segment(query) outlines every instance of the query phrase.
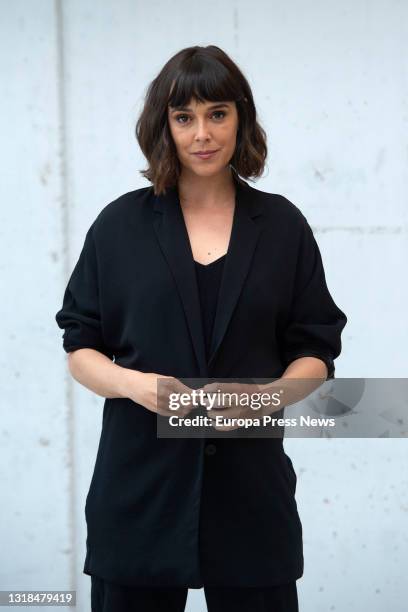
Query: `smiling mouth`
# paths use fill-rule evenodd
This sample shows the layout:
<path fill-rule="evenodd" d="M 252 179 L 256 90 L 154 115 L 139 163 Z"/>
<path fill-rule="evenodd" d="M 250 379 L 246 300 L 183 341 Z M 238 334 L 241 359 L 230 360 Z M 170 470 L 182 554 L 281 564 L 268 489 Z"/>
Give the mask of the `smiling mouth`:
<path fill-rule="evenodd" d="M 213 150 L 215 151 L 210 151 L 199 153 L 194 153 L 192 154 L 199 158 L 206 159 L 211 157 L 217 153 L 219 151 L 217 150 Z"/>

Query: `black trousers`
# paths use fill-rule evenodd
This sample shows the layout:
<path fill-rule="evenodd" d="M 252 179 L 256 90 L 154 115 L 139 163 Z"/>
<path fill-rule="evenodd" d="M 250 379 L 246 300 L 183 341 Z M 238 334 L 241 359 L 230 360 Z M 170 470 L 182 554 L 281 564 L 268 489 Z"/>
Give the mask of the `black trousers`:
<path fill-rule="evenodd" d="M 115 584 L 91 575 L 91 612 L 184 612 L 189 588 L 183 587 L 131 587 Z M 290 583 L 273 587 L 263 588 L 252 587 L 248 588 L 208 587 L 204 586 L 204 591 L 208 612 L 299 612 L 296 581 Z"/>

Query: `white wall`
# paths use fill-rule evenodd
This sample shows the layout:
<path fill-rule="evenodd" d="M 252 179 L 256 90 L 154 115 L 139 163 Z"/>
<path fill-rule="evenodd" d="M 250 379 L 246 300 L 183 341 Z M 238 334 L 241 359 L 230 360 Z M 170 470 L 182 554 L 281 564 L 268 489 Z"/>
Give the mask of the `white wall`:
<path fill-rule="evenodd" d="M 78 256 L 88 227 L 103 206 L 122 193 L 148 184 L 137 172 L 145 165 L 132 132 L 147 84 L 171 55 L 185 46 L 217 44 L 235 59 L 249 79 L 269 144 L 268 172 L 256 185 L 264 190 L 283 194 L 299 206 L 310 221 L 322 252 L 329 288 L 349 320 L 343 335 L 343 353 L 336 363 L 336 377 L 405 377 L 407 372 L 406 284 L 402 271 L 407 255 L 407 122 L 407 76 L 408 4 L 397 0 L 290 1 L 222 2 L 99 0 L 2 1 L 0 73 L 2 79 L 1 118 L 3 140 L 0 220 L 2 301 L 1 412 L 0 438 L 2 487 L 0 589 L 77 589 L 78 610 L 89 610 L 90 579 L 82 573 L 85 550 L 85 498 L 92 473 L 101 424 L 103 401 L 69 378 L 60 332 L 54 320 L 69 275 Z M 298 474 L 297 500 L 305 535 L 305 575 L 298 583 L 301 612 L 348 612 L 366 607 L 372 612 L 406 610 L 407 525 L 408 512 L 407 447 L 404 440 L 291 440 L 284 443 Z M 190 590 L 187 612 L 204 610 L 203 592 Z"/>

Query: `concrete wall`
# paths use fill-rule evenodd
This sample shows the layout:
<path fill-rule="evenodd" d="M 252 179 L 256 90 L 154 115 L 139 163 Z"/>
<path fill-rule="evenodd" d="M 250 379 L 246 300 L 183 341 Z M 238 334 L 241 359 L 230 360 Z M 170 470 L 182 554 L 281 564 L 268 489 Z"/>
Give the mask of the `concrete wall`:
<path fill-rule="evenodd" d="M 312 225 L 323 255 L 329 289 L 350 320 L 343 335 L 343 353 L 336 363 L 336 377 L 406 377 L 407 368 L 406 283 L 402 274 L 407 255 L 407 121 L 407 42 L 408 4 L 397 0 L 314 2 L 272 0 L 192 3 L 188 1 L 59 0 L 2 0 L 0 73 L 2 81 L 1 115 L 2 135 L 0 231 L 2 300 L 0 304 L 2 327 L 0 434 L 2 488 L 0 589 L 77 589 L 78 610 L 89 610 L 90 579 L 82 573 L 85 550 L 85 498 L 91 478 L 100 431 L 103 400 L 70 379 L 54 314 L 60 307 L 66 282 L 79 254 L 88 227 L 103 206 L 122 193 L 148 184 L 137 172 L 145 165 L 132 131 L 148 83 L 173 52 L 194 44 L 218 44 L 236 60 L 248 77 L 269 142 L 268 171 L 258 183 L 260 189 L 283 194 L 300 207 Z M 407 450 L 405 440 L 291 440 L 284 443 L 298 474 L 297 498 L 305 535 L 305 575 L 298 583 L 301 612 L 317 612 L 361 610 L 402 612 L 406 606 L 407 528 L 408 509 Z M 189 591 L 187 612 L 205 610 L 202 590 Z"/>

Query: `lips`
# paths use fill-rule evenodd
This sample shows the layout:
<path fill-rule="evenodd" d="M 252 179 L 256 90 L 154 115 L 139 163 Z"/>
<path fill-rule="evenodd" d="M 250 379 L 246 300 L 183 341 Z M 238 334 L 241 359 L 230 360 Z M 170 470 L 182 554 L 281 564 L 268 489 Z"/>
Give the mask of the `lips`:
<path fill-rule="evenodd" d="M 211 150 L 213 151 L 208 150 L 208 151 L 193 153 L 196 157 L 203 159 L 207 159 L 211 157 L 216 153 L 219 151 L 217 150 Z"/>

